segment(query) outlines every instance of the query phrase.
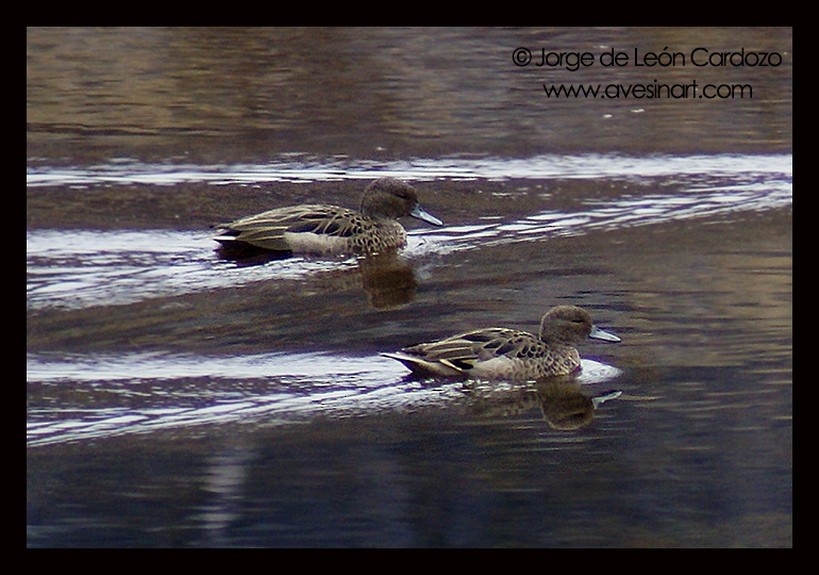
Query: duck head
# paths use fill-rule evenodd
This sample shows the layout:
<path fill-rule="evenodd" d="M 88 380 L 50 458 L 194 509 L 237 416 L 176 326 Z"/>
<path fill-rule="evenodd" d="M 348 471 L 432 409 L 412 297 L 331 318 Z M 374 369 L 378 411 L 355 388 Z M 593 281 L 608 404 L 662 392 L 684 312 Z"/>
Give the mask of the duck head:
<path fill-rule="evenodd" d="M 360 211 L 366 216 L 377 219 L 397 219 L 406 216 L 411 216 L 437 226 L 444 225 L 441 220 L 425 211 L 420 205 L 416 190 L 410 185 L 394 178 L 380 178 L 369 185 L 365 190 L 361 203 Z"/>

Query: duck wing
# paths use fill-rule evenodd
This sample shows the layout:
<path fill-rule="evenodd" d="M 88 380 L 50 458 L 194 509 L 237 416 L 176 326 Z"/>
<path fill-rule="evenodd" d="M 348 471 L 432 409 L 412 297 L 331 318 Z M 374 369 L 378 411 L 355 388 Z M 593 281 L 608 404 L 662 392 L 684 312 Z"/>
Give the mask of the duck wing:
<path fill-rule="evenodd" d="M 285 251 L 290 249 L 284 233 L 308 233 L 339 238 L 346 238 L 359 233 L 367 227 L 368 223 L 363 215 L 353 210 L 336 206 L 315 204 L 280 208 L 241 218 L 234 221 L 216 226 L 221 233 L 213 239 L 223 243 L 240 242 L 271 250 Z"/>
<path fill-rule="evenodd" d="M 400 350 L 404 357 L 415 357 L 427 364 L 434 363 L 441 364 L 459 372 L 466 373 L 475 368 L 476 365 L 498 358 L 519 359 L 533 357 L 534 351 L 544 345 L 538 338 L 527 332 L 505 328 L 487 328 L 457 335 L 438 341 L 411 346 Z"/>

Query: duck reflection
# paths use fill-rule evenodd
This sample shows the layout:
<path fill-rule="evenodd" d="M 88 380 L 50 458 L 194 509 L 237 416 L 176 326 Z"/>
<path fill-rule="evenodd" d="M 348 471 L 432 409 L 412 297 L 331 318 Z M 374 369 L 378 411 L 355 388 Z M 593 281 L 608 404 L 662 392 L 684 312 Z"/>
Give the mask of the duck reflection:
<path fill-rule="evenodd" d="M 589 396 L 581 391 L 581 385 L 573 378 L 566 377 L 521 384 L 511 384 L 501 387 L 478 382 L 470 385 L 467 389 L 470 396 L 470 408 L 473 413 L 486 417 L 508 417 L 533 409 L 539 409 L 548 425 L 555 430 L 574 430 L 587 426 L 593 419 L 595 410 L 606 401 L 620 397 L 621 391 L 611 390 L 595 396 Z"/>
<path fill-rule="evenodd" d="M 214 251 L 217 257 L 222 260 L 229 261 L 240 267 L 247 267 L 261 265 L 274 261 L 287 259 L 291 257 L 291 254 L 284 252 L 276 252 L 249 245 L 239 243 L 218 245 Z"/>
<path fill-rule="evenodd" d="M 372 308 L 380 310 L 397 308 L 408 304 L 415 298 L 418 282 L 413 265 L 395 250 L 390 250 L 375 254 L 370 254 L 357 257 L 355 267 L 332 270 L 332 280 L 339 289 L 362 287 L 366 292 L 369 304 Z M 229 261 L 240 267 L 258 266 L 292 257 L 288 255 L 247 246 L 230 244 L 216 249 L 217 256 L 221 259 Z"/>
<path fill-rule="evenodd" d="M 396 252 L 387 252 L 359 258 L 358 265 L 362 280 L 362 286 L 367 293 L 370 305 L 375 309 L 391 309 L 401 307 L 409 303 L 414 299 L 418 283 L 413 266 Z"/>

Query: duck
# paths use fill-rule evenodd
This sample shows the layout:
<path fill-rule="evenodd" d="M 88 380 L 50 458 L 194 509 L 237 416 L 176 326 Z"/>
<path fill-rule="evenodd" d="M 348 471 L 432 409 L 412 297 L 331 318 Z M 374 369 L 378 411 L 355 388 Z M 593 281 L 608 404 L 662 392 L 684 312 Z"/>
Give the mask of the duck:
<path fill-rule="evenodd" d="M 390 177 L 383 177 L 372 182 L 364 190 L 358 210 L 327 204 L 307 204 L 278 208 L 217 225 L 218 233 L 214 238 L 223 248 L 234 249 L 248 248 L 288 255 L 299 254 L 332 255 L 346 254 L 367 255 L 400 248 L 406 245 L 407 233 L 397 219 L 410 216 L 440 227 L 443 222 L 422 208 L 415 188 L 406 182 Z"/>
<path fill-rule="evenodd" d="M 575 346 L 588 338 L 611 342 L 621 342 L 619 337 L 601 329 L 594 324 L 588 311 L 575 305 L 561 305 L 550 308 L 542 317 L 538 335 L 521 330 L 502 327 L 491 327 L 470 331 L 435 341 L 413 345 L 394 352 L 386 352 L 381 355 L 401 362 L 415 374 L 424 376 L 489 380 L 540 380 L 545 378 L 575 374 L 581 370 L 580 356 Z"/>

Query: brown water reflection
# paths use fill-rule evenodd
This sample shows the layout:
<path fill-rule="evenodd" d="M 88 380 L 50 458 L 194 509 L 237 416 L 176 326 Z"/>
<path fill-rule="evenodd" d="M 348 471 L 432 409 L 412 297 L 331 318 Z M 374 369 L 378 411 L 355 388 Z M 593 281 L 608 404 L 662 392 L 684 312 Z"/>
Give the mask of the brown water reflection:
<path fill-rule="evenodd" d="M 523 156 L 544 152 L 617 151 L 621 153 L 763 151 L 790 150 L 792 34 L 788 28 L 572 28 L 568 29 L 460 28 L 372 28 L 151 28 L 97 29 L 29 28 L 27 35 L 28 157 L 51 162 L 89 164 L 125 157 L 148 161 L 187 161 L 203 164 L 262 162 L 278 154 L 346 155 L 359 158 L 434 157 L 471 153 Z M 598 66 L 576 72 L 515 66 L 511 55 L 518 46 L 599 53 L 611 47 L 631 51 L 691 50 L 702 45 L 711 50 L 765 50 L 783 53 L 783 65 L 773 68 L 680 67 L 657 69 Z M 753 82 L 754 100 L 544 99 L 543 82 L 651 82 L 656 79 L 665 82 Z"/>

